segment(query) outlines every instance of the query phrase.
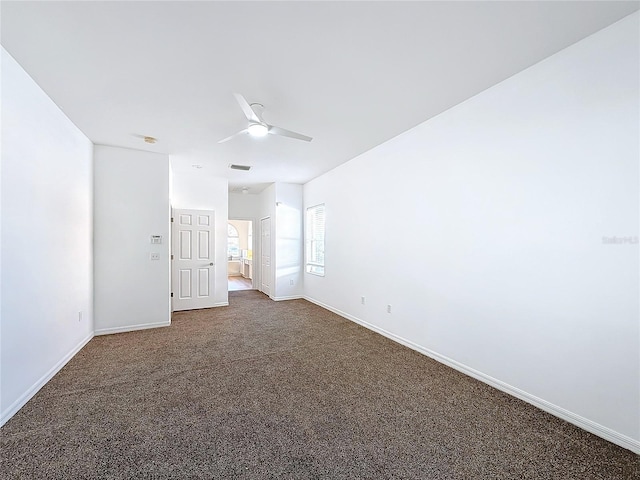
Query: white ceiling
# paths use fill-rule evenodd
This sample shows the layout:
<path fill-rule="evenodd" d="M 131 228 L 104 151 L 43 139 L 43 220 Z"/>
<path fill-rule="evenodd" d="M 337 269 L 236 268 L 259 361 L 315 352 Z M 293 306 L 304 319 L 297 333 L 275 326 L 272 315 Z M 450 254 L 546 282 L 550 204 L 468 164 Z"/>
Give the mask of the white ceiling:
<path fill-rule="evenodd" d="M 193 171 L 192 164 L 202 165 L 198 173 L 228 178 L 231 190 L 250 185 L 252 194 L 274 181 L 303 183 L 455 105 L 640 8 L 638 2 L 166 2 L 19 2 L 1 1 L 1 43 L 93 143 L 135 148 L 170 154 L 174 172 Z M 311 143 L 271 135 L 258 140 L 244 135 L 221 145 L 216 142 L 247 126 L 245 118 L 231 93 L 240 92 L 250 102 L 262 102 L 267 122 L 314 137 Z M 250 172 L 229 170 L 231 162 L 254 166 Z M 154 146 L 141 141 L 144 134 L 159 138 Z"/>

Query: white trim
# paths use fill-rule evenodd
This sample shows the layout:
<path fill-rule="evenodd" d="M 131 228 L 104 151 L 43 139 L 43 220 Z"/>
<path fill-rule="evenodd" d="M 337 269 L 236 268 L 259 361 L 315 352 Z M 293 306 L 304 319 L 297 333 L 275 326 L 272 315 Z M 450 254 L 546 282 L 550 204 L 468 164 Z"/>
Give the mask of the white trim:
<path fill-rule="evenodd" d="M 269 297 L 274 301 L 283 301 L 290 300 L 301 299 L 305 298 L 304 296 L 300 295 L 294 295 L 290 296 L 272 297 Z"/>
<path fill-rule="evenodd" d="M 351 315 L 304 295 L 304 299 L 343 317 L 427 356 L 454 369 L 537 407 L 549 413 L 600 437 L 635 453 L 640 455 L 640 440 L 636 440 L 618 432 L 549 402 L 474 369 L 448 357 L 414 343 L 399 336 Z"/>
<path fill-rule="evenodd" d="M 113 327 L 95 330 L 95 334 L 96 336 L 130 332 L 133 331 L 148 329 L 162 327 L 170 326 L 171 322 L 167 321 L 168 322 L 160 322 L 144 324 L 132 325 L 117 327 Z"/>
<path fill-rule="evenodd" d="M 0 414 L 0 426 L 4 425 L 10 418 L 14 415 L 52 378 L 95 336 L 92 332 L 86 337 L 68 353 L 55 365 L 37 381 L 21 396 L 8 407 L 5 411 Z"/>
<path fill-rule="evenodd" d="M 227 301 L 223 302 L 219 302 L 214 304 L 212 308 L 218 307 L 222 307 L 229 306 L 229 302 Z"/>

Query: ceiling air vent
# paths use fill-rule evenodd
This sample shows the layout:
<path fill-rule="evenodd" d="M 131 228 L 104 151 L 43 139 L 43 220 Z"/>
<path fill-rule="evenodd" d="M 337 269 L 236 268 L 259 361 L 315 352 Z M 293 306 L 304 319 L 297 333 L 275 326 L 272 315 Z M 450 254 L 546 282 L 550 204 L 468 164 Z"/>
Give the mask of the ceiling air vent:
<path fill-rule="evenodd" d="M 251 169 L 251 166 L 241 165 L 231 164 L 230 163 L 229 168 L 237 170 L 240 170 L 247 171 Z"/>

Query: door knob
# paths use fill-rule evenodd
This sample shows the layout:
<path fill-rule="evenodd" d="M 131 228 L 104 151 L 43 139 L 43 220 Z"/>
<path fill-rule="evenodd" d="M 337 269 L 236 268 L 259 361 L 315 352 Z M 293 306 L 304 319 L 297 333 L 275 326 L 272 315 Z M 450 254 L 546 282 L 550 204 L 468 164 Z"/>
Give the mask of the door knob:
<path fill-rule="evenodd" d="M 213 263 L 209 263 L 209 266 L 213 266 L 215 264 Z"/>

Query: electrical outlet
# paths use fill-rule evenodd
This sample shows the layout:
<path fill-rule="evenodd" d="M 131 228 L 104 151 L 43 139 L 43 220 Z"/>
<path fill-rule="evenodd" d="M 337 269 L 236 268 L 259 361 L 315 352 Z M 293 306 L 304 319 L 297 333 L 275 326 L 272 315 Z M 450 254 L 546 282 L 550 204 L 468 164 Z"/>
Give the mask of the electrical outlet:
<path fill-rule="evenodd" d="M 292 279 L 290 279 L 290 285 L 293 286 L 294 284 L 294 280 Z"/>
<path fill-rule="evenodd" d="M 155 261 L 159 260 L 160 258 L 160 254 L 157 252 L 154 252 L 150 253 L 150 260 Z"/>
<path fill-rule="evenodd" d="M 82 311 L 79 311 L 78 314 L 78 322 L 81 322 L 82 320 Z"/>
<path fill-rule="evenodd" d="M 389 303 L 387 306 L 387 313 L 391 313 L 391 309 L 392 307 Z"/>
<path fill-rule="evenodd" d="M 361 296 L 361 304 L 364 305 L 365 303 L 365 296 Z"/>

